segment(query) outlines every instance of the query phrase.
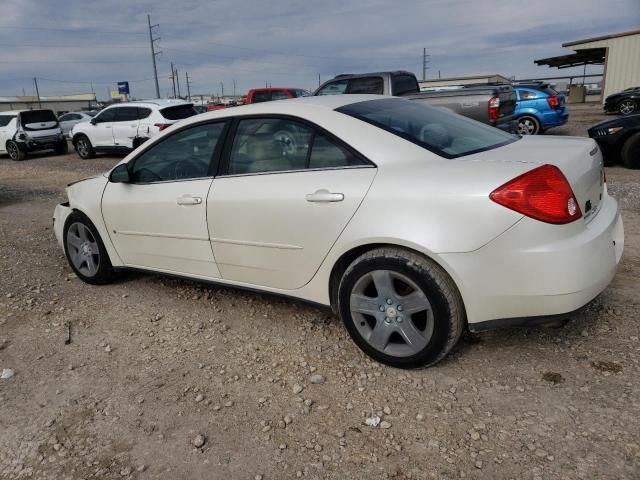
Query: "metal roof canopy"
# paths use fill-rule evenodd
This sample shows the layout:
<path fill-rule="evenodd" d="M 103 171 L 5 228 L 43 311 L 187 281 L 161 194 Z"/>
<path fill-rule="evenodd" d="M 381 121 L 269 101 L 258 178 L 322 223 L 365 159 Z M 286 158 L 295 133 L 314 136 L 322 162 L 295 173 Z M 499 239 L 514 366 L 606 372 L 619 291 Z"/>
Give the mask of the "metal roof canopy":
<path fill-rule="evenodd" d="M 589 48 L 579 50 L 572 54 L 535 60 L 534 63 L 540 66 L 546 65 L 550 67 L 555 67 L 561 69 L 590 64 L 601 65 L 605 64 L 606 48 Z"/>

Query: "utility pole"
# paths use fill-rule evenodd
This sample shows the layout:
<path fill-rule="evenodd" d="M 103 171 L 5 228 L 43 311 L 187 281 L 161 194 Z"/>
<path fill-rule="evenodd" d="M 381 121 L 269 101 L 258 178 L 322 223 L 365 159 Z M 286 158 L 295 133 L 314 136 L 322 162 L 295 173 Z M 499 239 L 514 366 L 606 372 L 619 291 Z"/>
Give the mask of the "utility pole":
<path fill-rule="evenodd" d="M 428 69 L 427 64 L 429 63 L 430 59 L 430 55 L 427 55 L 426 50 L 426 48 L 423 48 L 423 57 L 422 80 L 425 81 L 426 79 L 426 70 Z"/>
<path fill-rule="evenodd" d="M 221 86 L 221 97 L 224 97 L 224 86 L 223 82 L 220 82 Z"/>
<path fill-rule="evenodd" d="M 177 87 L 178 97 L 181 98 L 180 86 L 179 79 L 178 70 L 176 66 L 175 73 L 176 83 Z"/>
<path fill-rule="evenodd" d="M 321 75 L 319 72 L 318 77 L 318 87 L 320 87 L 321 83 Z"/>
<path fill-rule="evenodd" d="M 186 82 L 187 92 L 188 100 L 191 101 L 190 86 L 190 81 L 188 72 L 185 72 L 185 76 Z"/>
<path fill-rule="evenodd" d="M 157 98 L 160 98 L 160 91 L 158 77 L 157 67 L 156 60 L 156 56 L 162 52 L 156 52 L 155 47 L 155 42 L 161 38 L 156 36 L 154 39 L 153 32 L 153 28 L 159 27 L 159 24 L 151 25 L 150 14 L 147 15 L 148 20 L 148 24 L 150 44 L 152 57 L 153 66 L 155 83 L 156 94 Z"/>
<path fill-rule="evenodd" d="M 173 97 L 175 100 L 176 96 L 176 91 L 175 74 L 174 65 L 172 61 L 171 63 L 171 75 L 170 77 L 172 81 L 173 93 Z"/>
<path fill-rule="evenodd" d="M 236 81 L 237 80 L 233 79 L 233 97 L 236 97 Z"/>
<path fill-rule="evenodd" d="M 39 108 L 42 108 L 41 100 L 40 96 L 36 77 L 33 78 L 35 87 L 36 95 L 38 100 Z"/>

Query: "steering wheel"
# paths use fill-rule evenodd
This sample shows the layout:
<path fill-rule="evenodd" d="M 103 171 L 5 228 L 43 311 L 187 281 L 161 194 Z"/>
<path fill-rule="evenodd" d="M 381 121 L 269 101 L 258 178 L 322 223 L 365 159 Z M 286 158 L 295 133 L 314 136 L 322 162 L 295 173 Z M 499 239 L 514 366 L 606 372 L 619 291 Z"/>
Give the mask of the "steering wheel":
<path fill-rule="evenodd" d="M 194 178 L 202 175 L 203 166 L 202 161 L 194 157 L 190 157 L 176 162 L 173 167 L 173 178 L 176 179 Z"/>

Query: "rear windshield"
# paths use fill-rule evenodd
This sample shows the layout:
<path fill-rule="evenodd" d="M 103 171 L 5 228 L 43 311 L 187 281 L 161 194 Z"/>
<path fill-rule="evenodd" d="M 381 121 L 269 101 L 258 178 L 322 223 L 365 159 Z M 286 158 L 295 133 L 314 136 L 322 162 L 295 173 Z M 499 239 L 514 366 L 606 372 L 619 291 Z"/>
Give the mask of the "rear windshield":
<path fill-rule="evenodd" d="M 376 126 L 416 144 L 445 158 L 455 158 L 495 148 L 516 141 L 518 137 L 459 115 L 454 114 L 445 109 L 430 107 L 413 101 L 396 98 L 385 98 L 346 105 L 336 110 Z"/>
<path fill-rule="evenodd" d="M 31 111 L 20 112 L 20 119 L 22 126 L 30 130 L 45 129 L 49 129 L 58 125 L 58 121 L 56 115 L 50 110 L 35 110 Z M 46 124 L 42 126 L 39 124 Z M 53 125 L 50 123 L 53 122 Z"/>
<path fill-rule="evenodd" d="M 197 112 L 194 107 L 190 104 L 183 104 L 185 105 L 180 105 L 168 107 L 160 110 L 160 112 L 163 116 L 165 118 L 169 120 L 178 120 L 187 118 L 197 114 Z"/>

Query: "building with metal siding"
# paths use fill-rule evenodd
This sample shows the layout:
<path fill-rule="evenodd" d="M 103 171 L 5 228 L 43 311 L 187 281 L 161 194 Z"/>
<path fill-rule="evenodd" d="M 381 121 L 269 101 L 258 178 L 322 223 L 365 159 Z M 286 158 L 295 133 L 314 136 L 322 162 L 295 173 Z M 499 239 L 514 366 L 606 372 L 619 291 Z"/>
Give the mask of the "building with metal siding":
<path fill-rule="evenodd" d="M 80 110 L 89 109 L 96 106 L 96 96 L 93 94 L 85 94 L 61 96 L 41 96 L 39 100 L 36 96 L 0 97 L 0 111 L 35 109 L 41 108 L 54 110 L 56 113 Z"/>
<path fill-rule="evenodd" d="M 567 55 L 543 59 L 534 61 L 539 65 L 547 65 L 551 67 L 566 68 L 590 64 L 604 64 L 603 79 L 603 101 L 607 96 L 630 87 L 640 86 L 640 30 L 636 30 L 565 43 L 561 46 L 573 49 L 576 53 Z"/>

